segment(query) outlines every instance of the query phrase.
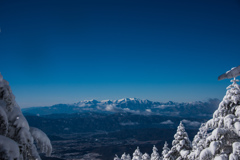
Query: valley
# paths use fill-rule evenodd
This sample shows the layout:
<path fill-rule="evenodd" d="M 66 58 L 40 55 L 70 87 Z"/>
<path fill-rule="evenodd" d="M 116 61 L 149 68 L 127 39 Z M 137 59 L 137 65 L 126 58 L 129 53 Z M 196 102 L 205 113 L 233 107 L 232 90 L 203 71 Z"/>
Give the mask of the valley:
<path fill-rule="evenodd" d="M 151 154 L 153 145 L 156 145 L 160 153 L 166 139 L 170 144 L 176 130 L 176 129 L 180 121 L 183 120 L 183 117 L 177 117 L 154 115 L 137 115 L 128 113 L 105 114 L 92 112 L 90 113 L 66 114 L 62 114 L 39 116 L 26 116 L 30 126 L 38 127 L 48 135 L 53 145 L 53 149 L 52 158 L 59 160 L 81 159 L 84 160 L 112 160 L 115 154 L 121 155 L 125 152 L 132 153 L 138 145 L 142 151 Z M 184 121 L 190 138 L 193 139 L 193 136 L 197 133 L 200 122 L 206 121 L 206 119 L 200 118 L 188 118 Z M 42 160 L 48 160 L 49 158 L 42 155 Z"/>

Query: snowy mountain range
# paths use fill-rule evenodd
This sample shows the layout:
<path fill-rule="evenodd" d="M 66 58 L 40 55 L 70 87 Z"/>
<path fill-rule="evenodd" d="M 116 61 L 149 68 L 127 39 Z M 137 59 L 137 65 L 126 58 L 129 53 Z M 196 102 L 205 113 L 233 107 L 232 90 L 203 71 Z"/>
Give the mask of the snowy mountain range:
<path fill-rule="evenodd" d="M 123 98 L 125 99 L 113 100 L 104 100 L 100 101 L 96 100 L 87 100 L 81 101 L 77 103 L 71 104 L 58 104 L 51 106 L 41 107 L 37 107 L 23 108 L 22 111 L 25 115 L 29 114 L 34 115 L 38 115 L 61 114 L 67 114 L 87 112 L 94 112 L 111 114 L 112 113 L 118 113 L 120 112 L 137 114 L 152 115 L 161 115 L 191 117 L 191 115 L 198 116 L 210 116 L 217 108 L 220 101 L 217 99 L 210 99 L 205 102 L 199 101 L 187 103 L 182 103 L 174 102 L 170 101 L 165 103 L 161 102 L 155 102 L 148 100 L 143 100 L 135 98 Z"/>

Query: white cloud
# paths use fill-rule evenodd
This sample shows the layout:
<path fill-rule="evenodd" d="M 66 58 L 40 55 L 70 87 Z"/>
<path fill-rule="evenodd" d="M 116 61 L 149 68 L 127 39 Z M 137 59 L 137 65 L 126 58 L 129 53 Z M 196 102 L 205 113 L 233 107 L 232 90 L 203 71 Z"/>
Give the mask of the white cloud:
<path fill-rule="evenodd" d="M 124 111 L 130 111 L 130 109 L 128 108 L 123 108 Z"/>
<path fill-rule="evenodd" d="M 121 123 L 119 124 L 123 126 L 132 125 L 138 125 L 140 123 L 136 122 L 127 122 L 123 123 Z"/>
<path fill-rule="evenodd" d="M 156 108 L 163 109 L 171 107 L 175 107 L 177 105 L 160 105 L 153 107 Z"/>
<path fill-rule="evenodd" d="M 151 113 L 152 112 L 151 109 L 146 109 L 146 113 L 147 112 Z"/>
<path fill-rule="evenodd" d="M 107 105 L 105 109 L 107 111 L 115 111 L 116 108 L 115 105 Z"/>
<path fill-rule="evenodd" d="M 167 125 L 171 125 L 175 123 L 170 120 L 166 120 L 168 121 L 164 121 L 159 124 L 162 124 Z"/>
<path fill-rule="evenodd" d="M 85 107 L 87 105 L 85 103 L 81 103 L 77 106 L 80 107 Z"/>
<path fill-rule="evenodd" d="M 196 121 L 192 121 L 184 119 L 184 120 L 181 121 L 187 125 L 187 126 L 198 127 L 202 124 L 201 123 Z"/>

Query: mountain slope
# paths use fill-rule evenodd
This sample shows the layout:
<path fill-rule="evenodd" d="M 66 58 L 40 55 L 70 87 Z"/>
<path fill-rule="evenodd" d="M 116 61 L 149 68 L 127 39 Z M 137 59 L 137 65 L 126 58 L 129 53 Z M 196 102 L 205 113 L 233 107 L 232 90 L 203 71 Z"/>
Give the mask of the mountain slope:
<path fill-rule="evenodd" d="M 165 103 L 159 102 L 155 102 L 147 100 L 143 100 L 134 98 L 126 98 L 118 100 L 102 100 L 104 101 L 91 100 L 81 101 L 77 103 L 71 104 L 57 104 L 52 106 L 46 107 L 37 107 L 25 108 L 21 111 L 26 115 L 39 115 L 62 114 L 66 114 L 79 113 L 90 112 L 107 113 L 109 114 L 122 112 L 125 113 L 141 114 L 146 115 L 161 115 L 176 116 L 191 117 L 191 115 L 202 117 L 205 116 L 210 116 L 217 107 L 220 101 L 217 99 L 210 99 L 206 102 L 196 101 L 198 102 L 184 103 L 179 103 L 170 101 Z"/>

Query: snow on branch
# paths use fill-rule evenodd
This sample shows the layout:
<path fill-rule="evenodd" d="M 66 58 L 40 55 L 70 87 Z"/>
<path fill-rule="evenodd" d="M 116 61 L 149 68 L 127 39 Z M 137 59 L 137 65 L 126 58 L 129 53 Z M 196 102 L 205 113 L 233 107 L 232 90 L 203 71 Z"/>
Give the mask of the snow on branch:
<path fill-rule="evenodd" d="M 36 142 L 37 146 L 40 150 L 42 153 L 46 153 L 47 156 L 50 156 L 52 151 L 52 147 L 51 143 L 49 139 L 45 133 L 39 129 L 38 128 L 30 127 L 30 131 L 33 137 L 35 142 Z"/>
<path fill-rule="evenodd" d="M 23 160 L 34 159 L 41 160 L 41 159 L 33 142 L 33 137 L 32 133 L 30 133 L 29 129 L 29 125 L 27 121 L 22 113 L 20 108 L 17 104 L 15 100 L 15 96 L 13 94 L 8 82 L 4 80 L 0 72 L 0 160 L 16 160 L 20 159 Z M 51 144 L 49 140 L 45 134 L 41 131 L 38 132 L 44 138 L 38 141 L 41 146 L 42 150 L 49 155 L 51 154 L 52 148 Z M 34 133 L 34 139 L 36 139 L 36 135 Z"/>

